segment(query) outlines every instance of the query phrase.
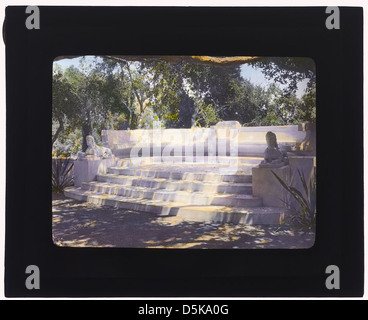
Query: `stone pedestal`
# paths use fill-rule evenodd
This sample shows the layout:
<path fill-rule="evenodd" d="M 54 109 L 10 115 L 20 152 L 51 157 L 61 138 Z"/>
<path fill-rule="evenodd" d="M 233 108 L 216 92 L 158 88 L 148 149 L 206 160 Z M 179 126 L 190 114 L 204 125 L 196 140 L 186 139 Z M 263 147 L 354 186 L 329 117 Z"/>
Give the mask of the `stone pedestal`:
<path fill-rule="evenodd" d="M 285 166 L 277 168 L 262 168 L 258 167 L 252 168 L 252 174 L 253 196 L 262 198 L 263 202 L 263 206 L 278 207 L 286 207 L 285 202 L 289 201 L 290 196 L 280 183 L 272 173 L 271 170 L 280 177 L 284 181 L 288 184 L 290 181 L 290 166 Z"/>
<path fill-rule="evenodd" d="M 287 185 L 290 185 L 300 191 L 305 198 L 306 196 L 302 182 L 299 175 L 298 170 L 304 175 L 308 188 L 311 180 L 314 178 L 315 157 L 311 156 L 289 156 L 288 159 L 290 165 L 278 168 L 268 168 L 256 167 L 252 169 L 253 196 L 262 197 L 264 206 L 283 207 L 287 207 L 286 203 L 293 208 L 297 210 L 301 207 L 299 204 L 289 192 L 284 189 L 284 188 L 272 173 L 271 170 L 277 174 Z"/>
<path fill-rule="evenodd" d="M 95 157 L 85 157 L 87 158 L 79 159 L 74 161 L 74 185 L 79 188 L 83 182 L 88 182 L 96 180 L 97 174 L 103 174 L 107 172 L 108 167 L 114 166 L 115 162 L 115 158 L 104 159 Z"/>

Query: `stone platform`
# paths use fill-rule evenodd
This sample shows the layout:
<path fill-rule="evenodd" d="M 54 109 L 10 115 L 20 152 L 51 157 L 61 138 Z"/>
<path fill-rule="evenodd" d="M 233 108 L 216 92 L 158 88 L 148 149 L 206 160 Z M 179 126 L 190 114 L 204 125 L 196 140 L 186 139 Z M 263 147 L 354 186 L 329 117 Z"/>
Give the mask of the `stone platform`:
<path fill-rule="evenodd" d="M 208 157 L 196 162 L 186 162 L 174 161 L 162 163 L 157 163 L 151 158 L 143 159 L 140 165 L 134 165 L 132 159 L 116 159 L 114 165 L 110 167 L 103 173 L 99 172 L 96 176 L 96 181 L 88 181 L 82 182 L 80 187 L 70 187 L 65 190 L 65 195 L 68 197 L 101 205 L 105 205 L 132 210 L 147 212 L 162 216 L 177 216 L 188 220 L 197 221 L 248 224 L 279 224 L 284 217 L 285 209 L 280 207 L 263 206 L 262 198 L 253 196 L 252 181 L 252 168 L 258 165 L 262 159 L 255 157 L 227 157 L 223 159 L 216 157 L 214 161 Z M 236 160 L 236 168 L 228 166 Z"/>

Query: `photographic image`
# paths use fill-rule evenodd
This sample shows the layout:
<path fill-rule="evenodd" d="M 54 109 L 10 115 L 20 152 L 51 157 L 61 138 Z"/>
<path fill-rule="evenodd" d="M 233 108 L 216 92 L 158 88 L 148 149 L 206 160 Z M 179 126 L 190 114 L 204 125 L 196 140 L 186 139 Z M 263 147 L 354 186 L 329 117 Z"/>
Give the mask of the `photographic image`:
<path fill-rule="evenodd" d="M 53 60 L 52 88 L 52 242 L 59 247 L 99 247 L 181 249 L 308 249 L 314 245 L 316 230 L 317 159 L 316 154 L 316 64 L 308 57 L 138 55 L 88 55 L 84 56 L 59 56 Z"/>

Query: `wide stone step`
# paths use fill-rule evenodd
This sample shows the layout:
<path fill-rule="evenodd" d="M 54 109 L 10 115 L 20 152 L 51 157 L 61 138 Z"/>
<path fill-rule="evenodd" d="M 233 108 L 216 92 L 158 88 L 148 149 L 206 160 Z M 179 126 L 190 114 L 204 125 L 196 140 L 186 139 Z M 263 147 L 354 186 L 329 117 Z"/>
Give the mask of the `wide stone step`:
<path fill-rule="evenodd" d="M 216 193 L 239 194 L 252 194 L 252 184 L 249 182 L 244 182 L 240 183 L 236 182 L 209 182 L 193 180 L 172 180 L 164 178 L 156 178 L 140 176 L 127 176 L 116 174 L 97 174 L 97 181 L 126 186 L 140 187 L 156 189 L 165 189 L 171 191 L 179 191 L 202 192 Z"/>
<path fill-rule="evenodd" d="M 131 156 L 123 158 L 117 158 L 116 165 L 118 167 L 128 167 L 134 165 L 139 166 L 143 166 L 147 165 L 152 166 L 165 166 L 169 165 L 175 169 L 175 166 L 188 167 L 193 169 L 198 168 L 205 168 L 214 164 L 220 166 L 224 166 L 235 163 L 239 166 L 255 166 L 259 164 L 263 159 L 263 149 L 261 157 L 254 157 L 232 156 L 224 156 L 218 155 L 210 157 L 206 155 L 201 157 L 193 155 L 193 157 L 181 156 L 163 156 L 159 157 L 153 156 L 153 154 L 149 157 L 131 157 Z"/>
<path fill-rule="evenodd" d="M 123 185 L 97 182 L 82 183 L 82 189 L 88 191 L 105 194 L 123 196 L 129 198 L 146 199 L 175 202 L 181 202 L 193 205 L 219 205 L 239 207 L 245 206 L 248 207 L 262 206 L 262 200 L 249 194 L 229 194 L 212 192 L 196 192 L 171 190 L 155 188 L 135 187 Z M 230 186 L 222 186 L 226 188 Z"/>
<path fill-rule="evenodd" d="M 285 209 L 269 207 L 237 208 L 224 206 L 202 206 L 190 205 L 180 202 L 174 202 L 154 200 L 127 198 L 122 196 L 97 193 L 91 191 L 87 191 L 80 188 L 68 187 L 64 192 L 66 196 L 77 200 L 84 201 L 100 205 L 106 205 L 131 210 L 147 212 L 163 216 L 168 216 L 168 215 L 181 217 L 187 220 L 205 222 L 227 223 L 246 224 L 252 224 L 273 225 L 278 224 L 284 219 Z"/>
<path fill-rule="evenodd" d="M 172 208 L 176 206 L 185 206 L 185 203 L 168 202 L 154 200 L 142 199 L 129 198 L 121 196 L 98 193 L 91 191 L 87 191 L 80 188 L 75 188 L 71 187 L 64 190 L 64 195 L 71 198 L 81 201 L 87 201 L 94 204 L 101 205 L 105 205 L 130 210 L 148 212 L 155 214 L 162 215 L 169 215 Z"/>
<path fill-rule="evenodd" d="M 177 180 L 196 181 L 211 182 L 223 182 L 246 183 L 252 183 L 252 178 L 251 174 L 241 174 L 243 173 L 229 175 L 216 173 L 206 172 L 184 172 L 167 170 L 163 170 L 141 169 L 143 168 L 138 169 L 128 168 L 110 167 L 107 172 L 111 174 L 128 176 L 143 177 L 155 178 Z"/>

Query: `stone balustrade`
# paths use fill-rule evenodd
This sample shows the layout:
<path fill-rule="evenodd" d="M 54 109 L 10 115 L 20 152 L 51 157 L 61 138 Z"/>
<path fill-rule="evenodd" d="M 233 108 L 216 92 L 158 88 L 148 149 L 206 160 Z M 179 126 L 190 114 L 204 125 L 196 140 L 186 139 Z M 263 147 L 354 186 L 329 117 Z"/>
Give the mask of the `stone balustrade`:
<path fill-rule="evenodd" d="M 102 130 L 102 137 L 103 146 L 111 149 L 116 156 L 123 157 L 130 157 L 132 148 L 137 147 L 143 147 L 149 150 L 148 156 L 161 153 L 166 147 L 172 147 L 171 154 L 178 153 L 192 152 L 195 154 L 203 151 L 205 156 L 215 153 L 215 155 L 230 155 L 231 148 L 236 149 L 237 153 L 232 155 L 247 156 L 263 156 L 266 146 L 265 135 L 269 130 L 275 133 L 280 146 L 286 146 L 292 148 L 302 143 L 306 137 L 306 133 L 302 126 L 295 125 L 281 126 L 243 127 L 236 121 L 226 121 L 220 122 L 216 125 L 209 128 L 167 129 L 147 129 L 125 130 Z M 219 153 L 220 146 L 226 147 L 226 154 Z M 235 144 L 231 146 L 232 141 Z"/>

